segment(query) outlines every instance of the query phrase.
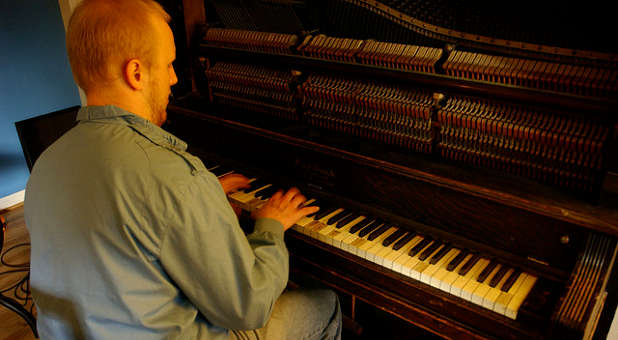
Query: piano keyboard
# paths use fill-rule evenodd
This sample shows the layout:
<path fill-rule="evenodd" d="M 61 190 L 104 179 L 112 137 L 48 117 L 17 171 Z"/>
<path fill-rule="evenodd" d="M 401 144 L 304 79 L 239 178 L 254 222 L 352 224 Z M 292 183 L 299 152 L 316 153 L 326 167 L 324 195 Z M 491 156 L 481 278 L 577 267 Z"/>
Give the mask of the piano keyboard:
<path fill-rule="evenodd" d="M 537 280 L 536 276 L 513 267 L 498 259 L 488 257 L 471 250 L 458 248 L 445 241 L 434 239 L 426 235 L 402 229 L 384 220 L 323 202 L 312 197 L 304 205 L 309 206 L 316 205 L 321 207 L 318 212 L 303 218 L 297 222 L 293 229 L 316 240 L 345 251 L 426 284 L 512 319 L 516 319 L 520 307 Z M 228 194 L 230 201 L 246 211 L 251 212 L 261 207 L 278 188 L 274 185 L 253 177 L 249 188 Z M 215 166 L 208 169 L 219 177 L 234 171 L 219 166 Z"/>

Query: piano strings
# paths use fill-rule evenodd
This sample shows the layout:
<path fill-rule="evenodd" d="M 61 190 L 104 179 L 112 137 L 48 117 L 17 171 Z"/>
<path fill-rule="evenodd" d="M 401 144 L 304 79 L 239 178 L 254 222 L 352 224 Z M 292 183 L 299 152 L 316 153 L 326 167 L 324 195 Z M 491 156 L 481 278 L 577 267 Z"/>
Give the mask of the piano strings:
<path fill-rule="evenodd" d="M 210 93 L 218 103 L 256 110 L 290 120 L 303 121 L 312 126 L 370 139 L 474 166 L 488 168 L 581 192 L 592 192 L 600 185 L 605 162 L 603 154 L 610 129 L 601 121 L 584 121 L 559 113 L 496 100 L 438 93 L 408 86 L 366 81 L 355 77 L 318 74 L 294 75 L 293 70 L 220 61 L 205 71 Z M 441 69 L 453 76 L 544 88 L 560 91 L 605 95 L 616 91 L 615 75 L 588 67 L 570 67 L 571 72 L 557 73 L 564 65 L 456 51 L 445 58 L 441 49 L 411 45 L 318 36 L 306 36 L 296 52 L 309 57 L 360 63 L 403 70 L 434 73 Z M 204 43 L 286 54 L 294 53 L 295 35 L 220 29 L 208 29 L 204 37 Z M 442 66 L 437 62 L 446 59 Z"/>

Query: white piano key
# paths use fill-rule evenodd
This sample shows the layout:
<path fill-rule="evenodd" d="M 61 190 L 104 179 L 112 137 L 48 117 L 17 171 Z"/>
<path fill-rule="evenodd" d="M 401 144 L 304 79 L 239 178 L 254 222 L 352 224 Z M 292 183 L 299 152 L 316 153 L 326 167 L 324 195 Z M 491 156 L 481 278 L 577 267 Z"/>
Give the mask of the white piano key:
<path fill-rule="evenodd" d="M 494 306 L 501 292 L 501 288 L 508 278 L 514 271 L 512 268 L 509 268 L 502 278 L 495 287 L 491 287 L 483 299 L 482 305 L 487 309 L 494 310 Z"/>
<path fill-rule="evenodd" d="M 468 283 L 475 282 L 477 277 L 482 271 L 489 263 L 490 261 L 486 259 L 481 258 L 465 275 L 461 276 L 454 282 L 452 286 L 451 293 L 452 294 L 467 300 L 470 300 L 472 291 L 469 289 L 466 290 L 464 289 Z"/>
<path fill-rule="evenodd" d="M 243 205 L 255 200 L 256 199 L 255 194 L 258 191 L 266 188 L 272 186 L 272 184 L 266 184 L 255 189 L 254 187 L 250 192 L 237 191 L 227 196 L 232 199 L 242 207 Z"/>
<path fill-rule="evenodd" d="M 507 292 L 501 292 L 494 305 L 494 311 L 502 315 L 506 315 L 506 309 L 514 295 L 525 280 L 528 274 L 522 272 Z"/>
<path fill-rule="evenodd" d="M 340 233 L 337 235 L 333 237 L 333 245 L 341 249 L 344 249 L 343 240 L 347 238 L 351 235 L 349 232 L 350 228 L 359 222 L 365 219 L 365 216 L 360 216 L 351 221 L 340 229 Z"/>
<path fill-rule="evenodd" d="M 419 255 L 423 252 L 428 248 L 431 247 L 432 242 L 428 242 L 430 243 L 425 244 L 423 248 L 413 256 L 410 256 L 409 252 L 406 253 L 407 259 L 401 266 L 402 268 L 401 273 L 407 276 L 416 279 L 414 280 L 419 280 L 418 276 L 414 268 L 423 262 L 420 260 Z M 411 247 L 410 250 L 411 250 L 415 247 Z"/>
<path fill-rule="evenodd" d="M 316 239 L 317 239 L 326 243 L 324 236 L 335 227 L 327 223 L 328 219 L 336 214 L 344 209 L 340 208 L 327 215 L 316 221 L 317 225 L 311 230 L 311 236 Z"/>
<path fill-rule="evenodd" d="M 335 228 L 330 231 L 325 237 L 328 244 L 332 246 L 338 247 L 338 243 L 341 242 L 336 238 L 342 234 L 340 233 L 347 232 L 348 229 L 349 231 L 349 224 L 347 224 L 348 228 L 347 230 L 344 225 L 340 228 L 337 228 L 335 223 Z"/>
<path fill-rule="evenodd" d="M 429 265 L 421 272 L 420 280 L 426 284 L 431 285 L 431 282 L 436 272 L 445 261 L 449 260 L 454 253 L 456 253 L 455 249 L 451 249 L 445 254 L 444 254 L 440 260 L 434 264 L 431 264 L 431 258 L 436 255 L 444 249 L 448 245 L 443 245 L 424 261 Z"/>
<path fill-rule="evenodd" d="M 471 301 L 478 305 L 482 305 L 483 299 L 488 292 L 490 288 L 489 283 L 493 277 L 499 270 L 502 265 L 501 264 L 497 264 L 483 282 L 480 282 L 474 290 L 471 295 Z"/>
<path fill-rule="evenodd" d="M 376 256 L 382 249 L 389 248 L 382 245 L 383 241 L 396 231 L 399 228 L 391 227 L 387 230 L 373 241 L 372 240 L 371 247 L 366 249 L 366 259 L 370 261 L 378 263 L 376 259 Z"/>
<path fill-rule="evenodd" d="M 317 239 L 316 230 L 324 226 L 324 224 L 317 220 L 315 220 L 311 222 L 306 226 L 307 235 L 311 237 L 312 238 Z"/>
<path fill-rule="evenodd" d="M 396 271 L 401 272 L 401 268 L 399 270 L 395 270 L 396 265 L 401 266 L 401 264 L 406 262 L 409 258 L 408 253 L 410 249 L 423 239 L 423 238 L 417 235 L 408 242 L 400 248 L 393 252 L 388 254 L 384 259 L 384 266 L 392 270 Z"/>
<path fill-rule="evenodd" d="M 506 316 L 512 319 L 516 319 L 520 307 L 523 302 L 528 294 L 532 289 L 537 280 L 537 277 L 532 275 L 527 275 L 525 280 L 522 283 L 507 306 L 506 308 L 505 315 Z"/>
<path fill-rule="evenodd" d="M 378 252 L 375 257 L 376 263 L 377 263 L 383 266 L 388 267 L 384 262 L 386 258 L 387 258 L 398 251 L 393 248 L 396 243 L 400 240 L 407 236 L 404 234 L 397 240 L 388 246 L 385 247 Z M 412 240 L 411 238 L 410 241 Z"/>
<path fill-rule="evenodd" d="M 372 240 L 368 240 L 371 233 L 367 234 L 364 238 L 365 242 L 358 246 L 358 255 L 365 259 L 370 260 L 368 261 L 373 261 L 374 254 L 369 252 L 369 248 L 370 249 L 379 244 L 381 245 L 382 240 L 387 236 L 389 230 L 385 231 L 380 235 Z M 374 231 L 382 228 L 383 224 L 377 227 Z"/>
<path fill-rule="evenodd" d="M 453 259 L 461 252 L 459 249 L 453 248 L 446 254 L 444 256 L 441 260 L 437 262 L 435 266 L 435 270 L 431 274 L 431 278 L 429 284 L 437 288 L 441 288 L 443 278 L 449 273 L 446 268 L 447 268 L 449 262 Z"/>
<path fill-rule="evenodd" d="M 345 238 L 341 240 L 341 248 L 351 253 L 355 253 L 355 249 L 352 245 L 352 243 L 358 239 L 359 239 L 359 232 L 358 230 L 353 234 L 348 232 L 346 237 Z M 368 218 L 362 215 L 363 219 L 359 220 L 357 223 L 361 221 L 365 218 Z"/>
<path fill-rule="evenodd" d="M 441 245 L 435 249 L 425 260 L 419 260 L 410 270 L 410 276 L 417 280 L 422 281 L 422 274 L 429 266 L 429 262 L 431 257 L 441 250 L 445 245 Z M 426 248 L 422 250 L 417 254 L 415 256 L 417 259 L 426 249 L 430 247 L 433 242 L 440 242 L 438 241 L 434 241 L 429 244 Z M 424 281 L 423 281 L 423 282 L 428 283 Z"/>
<path fill-rule="evenodd" d="M 466 262 L 470 260 L 470 259 L 473 255 L 472 254 L 468 254 L 452 271 L 448 272 L 446 276 L 442 279 L 440 289 L 450 293 L 452 288 L 453 283 L 460 277 L 461 277 L 458 273 L 460 269 L 464 266 Z"/>
<path fill-rule="evenodd" d="M 303 234 L 310 236 L 310 229 L 314 226 L 315 222 L 313 219 L 312 221 L 308 221 L 308 223 L 303 225 L 300 225 L 301 227 L 299 231 Z"/>
<path fill-rule="evenodd" d="M 329 245 L 333 245 L 333 239 L 340 231 L 340 229 L 336 228 L 336 223 L 329 224 L 328 221 L 332 216 L 334 216 L 345 209 L 340 208 L 331 213 L 319 220 L 325 225 L 321 229 L 317 230 L 317 238 L 321 241 Z"/>
<path fill-rule="evenodd" d="M 268 200 L 262 200 L 257 198 L 252 201 L 251 201 L 247 204 L 248 208 L 247 210 L 250 212 L 252 212 L 256 210 L 261 208 L 267 201 Z"/>

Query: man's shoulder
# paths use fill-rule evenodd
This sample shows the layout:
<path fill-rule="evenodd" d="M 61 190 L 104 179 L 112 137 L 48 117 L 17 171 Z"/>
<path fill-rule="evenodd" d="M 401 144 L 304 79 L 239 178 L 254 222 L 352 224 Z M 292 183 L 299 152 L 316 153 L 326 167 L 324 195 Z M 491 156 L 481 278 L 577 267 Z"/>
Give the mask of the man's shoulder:
<path fill-rule="evenodd" d="M 120 160 L 124 160 L 132 162 L 137 162 L 146 160 L 143 149 L 139 145 L 140 140 L 145 138 L 131 129 L 129 126 L 121 124 L 110 124 L 98 122 L 82 122 L 77 125 L 66 133 L 55 143 L 50 148 L 49 153 L 61 154 L 65 153 L 69 158 L 73 154 L 79 157 L 79 160 L 85 161 L 89 159 L 95 162 L 99 161 L 115 163 Z"/>
<path fill-rule="evenodd" d="M 191 173 L 191 166 L 181 154 L 163 146 L 155 143 L 126 124 L 110 124 L 103 122 L 81 122 L 62 136 L 45 151 L 46 156 L 54 162 L 63 159 L 70 163 L 90 163 L 94 165 L 126 171 L 138 171 L 144 174 L 150 172 L 155 175 L 159 174 L 161 178 L 165 179 L 167 173 Z"/>

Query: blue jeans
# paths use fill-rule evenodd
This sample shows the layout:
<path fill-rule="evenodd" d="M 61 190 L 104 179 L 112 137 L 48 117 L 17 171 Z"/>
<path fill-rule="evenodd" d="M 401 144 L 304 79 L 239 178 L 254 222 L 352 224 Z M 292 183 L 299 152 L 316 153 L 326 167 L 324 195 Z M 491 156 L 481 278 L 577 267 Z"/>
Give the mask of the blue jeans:
<path fill-rule="evenodd" d="M 329 340 L 333 339 L 340 340 L 342 327 L 340 306 L 337 296 L 333 291 L 325 289 L 301 289 L 286 290 L 276 302 L 269 320 L 263 328 L 247 331 L 230 331 L 230 340 Z"/>

